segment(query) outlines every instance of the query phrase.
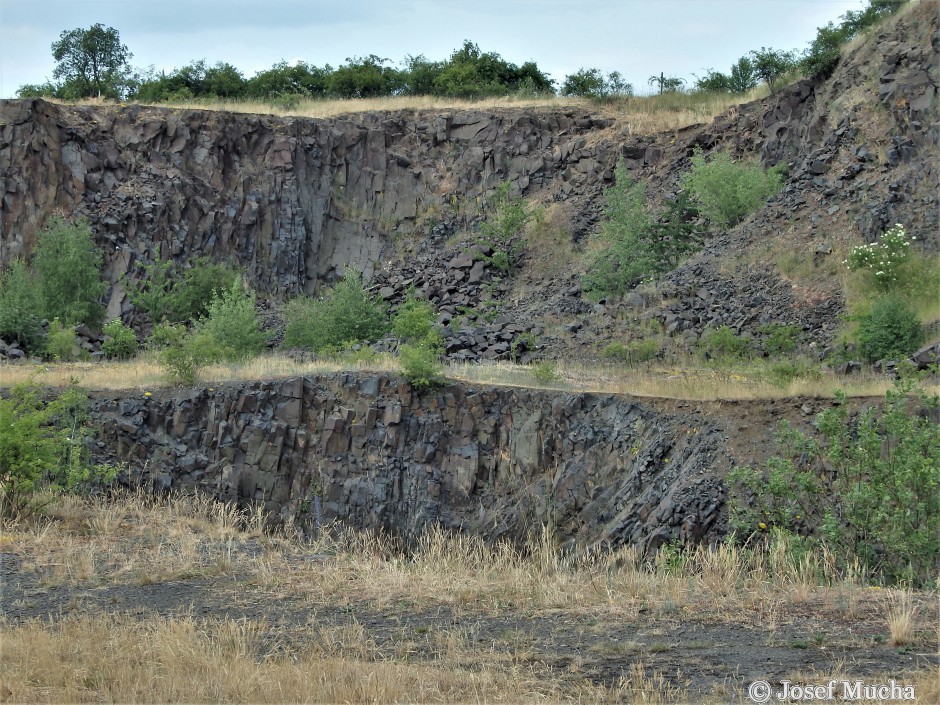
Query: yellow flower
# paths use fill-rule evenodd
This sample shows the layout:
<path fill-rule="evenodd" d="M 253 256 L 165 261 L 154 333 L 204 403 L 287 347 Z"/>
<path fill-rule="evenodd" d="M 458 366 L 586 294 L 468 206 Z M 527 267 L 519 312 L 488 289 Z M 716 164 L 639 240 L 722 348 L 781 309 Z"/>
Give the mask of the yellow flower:
<path fill-rule="evenodd" d="M 208 387 L 208 392 L 214 392 L 214 389 L 210 387 L 209 389 Z"/>
<path fill-rule="evenodd" d="M 758 526 L 761 530 L 765 530 L 767 529 L 767 525 L 763 522 L 759 522 Z"/>
<path fill-rule="evenodd" d="M 149 392 L 145 392 L 144 395 L 146 397 L 150 397 L 152 396 L 151 392 L 147 391 Z"/>

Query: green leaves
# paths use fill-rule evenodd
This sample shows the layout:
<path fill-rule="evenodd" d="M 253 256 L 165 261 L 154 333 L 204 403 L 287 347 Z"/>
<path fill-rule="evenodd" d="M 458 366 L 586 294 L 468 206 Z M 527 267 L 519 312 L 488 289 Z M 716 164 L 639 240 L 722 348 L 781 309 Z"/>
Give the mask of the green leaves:
<path fill-rule="evenodd" d="M 925 330 L 913 308 L 897 295 L 887 295 L 877 299 L 869 312 L 858 317 L 858 350 L 862 357 L 869 362 L 885 359 L 902 359 L 908 357 L 922 344 L 926 337 Z"/>
<path fill-rule="evenodd" d="M 102 255 L 95 244 L 90 227 L 85 221 L 68 222 L 59 217 L 53 217 L 40 232 L 31 265 L 36 275 L 43 307 L 43 317 L 48 319 L 59 318 L 66 324 L 84 323 L 92 327 L 97 327 L 105 316 L 101 300 L 107 286 L 101 279 Z"/>
<path fill-rule="evenodd" d="M 940 544 L 940 426 L 934 421 L 940 399 L 922 393 L 912 400 L 910 384 L 901 383 L 887 393 L 882 408 L 871 407 L 851 416 L 844 394 L 838 394 L 835 405 L 817 416 L 815 438 L 782 423 L 777 439 L 783 454 L 770 459 L 764 472 L 746 469 L 729 474 L 728 481 L 737 491 L 731 503 L 731 526 L 736 532 L 751 533 L 770 526 L 815 538 L 828 546 L 842 565 L 848 565 L 856 556 L 866 568 L 882 575 L 890 581 L 923 584 L 931 581 Z M 744 499 L 753 494 L 753 503 Z"/>
<path fill-rule="evenodd" d="M 330 348 L 339 349 L 358 342 L 378 340 L 387 330 L 385 305 L 374 300 L 365 289 L 360 273 L 350 272 L 329 293 L 317 299 L 302 297 L 291 301 L 286 308 L 285 346 L 290 347 L 299 347 L 321 352 Z"/>
<path fill-rule="evenodd" d="M 42 348 L 43 334 L 41 323 L 43 317 L 41 293 L 35 276 L 21 259 L 16 259 L 6 271 L 0 273 L 0 337 L 7 341 L 15 340 L 29 352 L 37 352 Z"/>
<path fill-rule="evenodd" d="M 208 307 L 208 314 L 196 322 L 190 334 L 171 343 L 162 353 L 163 361 L 177 381 L 186 384 L 194 384 L 199 367 L 218 362 L 235 362 L 248 359 L 260 353 L 264 348 L 269 336 L 262 330 L 255 306 L 256 298 L 253 291 L 245 289 L 239 279 L 226 290 L 215 293 Z M 160 334 L 172 338 L 173 334 L 164 326 Z"/>
<path fill-rule="evenodd" d="M 489 200 L 491 212 L 486 221 L 481 224 L 478 243 L 490 247 L 494 253 L 487 259 L 496 267 L 507 272 L 511 271 L 517 264 L 527 244 L 523 236 L 526 226 L 535 214 L 527 209 L 523 199 L 510 196 L 510 183 L 504 182 L 496 190 Z"/>
<path fill-rule="evenodd" d="M 38 386 L 26 384 L 13 387 L 5 397 L 0 398 L 0 514 L 17 514 L 35 509 L 36 494 L 39 489 L 69 490 L 90 479 L 102 476 L 101 470 L 89 466 L 86 445 L 87 396 L 76 387 L 71 387 L 58 397 L 48 401 L 44 399 Z"/>
<path fill-rule="evenodd" d="M 173 260 L 159 261 L 144 267 L 144 276 L 136 282 L 125 282 L 129 299 L 139 309 L 147 313 L 155 325 L 165 320 L 175 323 L 188 323 L 208 314 L 208 304 L 217 293 L 229 290 L 239 280 L 239 271 L 230 265 L 214 261 L 208 257 L 198 257 L 192 260 L 188 269 L 181 269 Z"/>
<path fill-rule="evenodd" d="M 583 283 L 586 290 L 597 296 L 621 296 L 642 281 L 671 270 L 688 254 L 694 251 L 701 244 L 702 232 L 693 222 L 698 212 L 683 193 L 674 200 L 667 200 L 665 210 L 657 219 L 645 206 L 645 184 L 632 185 L 623 160 L 619 160 L 615 172 L 615 185 L 605 191 L 605 215 Z"/>
<path fill-rule="evenodd" d="M 133 57 L 126 45 L 121 44 L 118 31 L 111 27 L 106 28 L 98 22 L 88 29 L 75 29 L 62 32 L 59 40 L 52 44 L 52 53 L 57 64 L 53 72 L 54 77 L 63 81 L 57 89 L 60 98 L 75 99 L 92 96 L 101 96 L 116 99 L 121 97 L 125 91 L 129 69 L 128 61 Z"/>
<path fill-rule="evenodd" d="M 701 212 L 712 223 L 724 229 L 728 229 L 741 222 L 746 216 L 760 208 L 768 198 L 778 192 L 783 185 L 783 176 L 778 168 L 763 170 L 758 162 L 751 160 L 734 161 L 729 154 L 716 153 L 707 162 L 701 149 L 697 148 L 692 157 L 692 169 L 683 179 L 683 184 L 701 205 Z"/>

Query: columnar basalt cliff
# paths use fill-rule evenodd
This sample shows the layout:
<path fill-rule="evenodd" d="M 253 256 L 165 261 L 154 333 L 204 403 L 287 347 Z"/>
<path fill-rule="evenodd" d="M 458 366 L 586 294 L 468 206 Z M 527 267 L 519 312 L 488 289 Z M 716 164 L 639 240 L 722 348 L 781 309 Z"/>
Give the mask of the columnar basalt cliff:
<path fill-rule="evenodd" d="M 585 135 L 606 128 L 611 121 L 570 114 L 529 115 L 524 113 L 370 114 L 323 120 L 133 107 L 114 108 L 63 106 L 37 101 L 4 101 L 0 110 L 0 162 L 4 184 L 0 247 L 4 261 L 27 250 L 39 226 L 56 210 L 89 218 L 106 249 L 113 282 L 136 260 L 153 261 L 158 246 L 164 256 L 190 257 L 202 254 L 237 260 L 262 291 L 278 294 L 309 290 L 335 270 L 352 266 L 369 275 L 390 244 L 390 235 L 412 233 L 422 218 L 456 199 L 471 210 L 484 192 L 508 177 L 519 190 L 540 185 L 557 174 L 580 183 L 600 177 L 601 163 L 587 159 Z M 573 167 L 578 177 L 563 174 Z"/>
<path fill-rule="evenodd" d="M 585 109 L 365 113 L 320 120 L 131 106 L 65 106 L 37 100 L 0 101 L 0 266 L 31 252 L 38 229 L 56 212 L 87 218 L 104 253 L 110 317 L 136 318 L 121 282 L 161 256 L 184 263 L 201 254 L 238 263 L 262 295 L 275 300 L 316 289 L 350 267 L 363 271 L 377 295 L 394 306 L 413 287 L 434 306 L 448 357 L 470 361 L 530 355 L 595 359 L 607 341 L 628 341 L 643 326 L 692 351 L 705 330 L 727 325 L 738 335 L 758 338 L 771 323 L 795 326 L 808 353 L 827 350 L 845 312 L 835 255 L 901 221 L 925 253 L 940 252 L 940 33 L 937 1 L 915 3 L 847 55 L 827 82 L 800 81 L 763 100 L 735 107 L 711 122 L 651 135 L 637 134 L 630 113 L 589 114 Z M 768 417 L 759 443 L 736 455 L 728 451 L 743 426 L 723 426 L 714 416 L 621 397 L 452 386 L 420 397 L 405 383 L 388 375 L 332 375 L 137 396 L 100 396 L 95 403 L 99 460 L 127 461 L 128 480 L 162 487 L 193 486 L 226 498 L 261 502 L 280 516 L 307 524 L 330 520 L 413 533 L 432 522 L 495 536 L 520 536 L 541 523 L 551 523 L 571 543 L 638 543 L 651 548 L 674 537 L 709 540 L 722 532 L 723 471 L 763 449 L 776 417 Z M 523 255 L 512 276 L 487 263 L 472 230 L 486 211 L 486 198 L 500 183 L 533 202 L 564 206 L 566 246 L 575 260 L 601 215 L 601 193 L 622 157 L 632 179 L 646 183 L 651 205 L 676 194 L 696 147 L 788 166 L 786 184 L 757 213 L 725 233 L 713 228 L 699 252 L 660 279 L 655 290 L 634 290 L 621 300 L 587 301 L 581 294 L 581 264 L 540 280 Z M 787 275 L 780 255 L 794 255 L 808 275 Z M 476 316 L 477 306 L 493 299 L 502 307 L 490 317 Z M 0 345 L 0 357 L 23 359 L 25 352 Z"/>
<path fill-rule="evenodd" d="M 475 388 L 453 385 L 419 396 L 406 381 L 384 374 L 335 374 L 132 397 L 99 395 L 94 404 L 98 460 L 127 463 L 126 481 L 164 489 L 192 487 L 225 499 L 259 503 L 275 515 L 308 526 L 336 520 L 359 528 L 382 528 L 411 536 L 435 524 L 516 540 L 546 523 L 572 545 L 632 543 L 651 549 L 670 539 L 712 540 L 723 532 L 724 492 L 719 476 L 730 463 L 723 433 L 705 414 L 665 412 L 641 401 L 612 395 L 574 394 L 506 388 Z"/>

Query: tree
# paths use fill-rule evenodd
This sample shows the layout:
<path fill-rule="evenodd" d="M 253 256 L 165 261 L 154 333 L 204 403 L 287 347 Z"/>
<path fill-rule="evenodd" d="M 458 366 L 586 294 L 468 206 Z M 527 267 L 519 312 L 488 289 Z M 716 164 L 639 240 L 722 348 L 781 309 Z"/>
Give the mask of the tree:
<path fill-rule="evenodd" d="M 695 86 L 695 90 L 714 93 L 726 93 L 730 92 L 730 80 L 729 76 L 721 72 L 715 71 L 712 69 L 708 69 L 703 77 L 696 76 Z"/>
<path fill-rule="evenodd" d="M 599 69 L 593 68 L 589 69 L 583 68 L 573 74 L 568 75 L 565 79 L 561 89 L 561 94 L 565 96 L 588 97 L 599 97 L 604 91 L 605 81 L 603 73 Z"/>
<path fill-rule="evenodd" d="M 423 55 L 413 56 L 407 54 L 402 64 L 402 92 L 406 95 L 416 96 L 433 94 L 435 81 L 444 69 L 444 63 L 440 61 L 430 61 Z"/>
<path fill-rule="evenodd" d="M 345 99 L 354 98 L 368 98 L 391 95 L 397 91 L 400 83 L 398 70 L 384 65 L 391 60 L 374 55 L 364 57 L 352 57 L 346 59 L 346 63 L 335 70 L 327 80 L 328 91 L 332 94 Z"/>
<path fill-rule="evenodd" d="M 133 56 L 125 45 L 121 44 L 118 31 L 112 27 L 106 28 L 100 22 L 87 29 L 78 29 L 63 31 L 59 40 L 52 44 L 52 54 L 57 63 L 52 75 L 63 82 L 60 88 L 61 98 L 80 98 L 95 96 L 118 99 L 124 95 L 129 67 L 128 61 Z"/>
<path fill-rule="evenodd" d="M 597 68 L 586 69 L 582 68 L 577 72 L 566 77 L 561 89 L 561 95 L 566 96 L 585 97 L 602 101 L 629 96 L 633 95 L 633 86 L 624 80 L 622 75 L 615 70 L 606 76 Z"/>
<path fill-rule="evenodd" d="M 647 80 L 650 86 L 658 85 L 660 94 L 668 92 L 676 92 L 681 90 L 685 80 L 681 78 L 666 76 L 662 72 L 659 76 L 653 75 Z"/>
<path fill-rule="evenodd" d="M 757 79 L 755 75 L 753 62 L 746 56 L 739 59 L 733 66 L 729 75 L 709 69 L 704 77 L 697 78 L 695 88 L 701 91 L 738 94 L 745 93 L 755 87 L 757 83 Z"/>
<path fill-rule="evenodd" d="M 746 56 L 739 59 L 732 67 L 729 79 L 729 88 L 732 93 L 744 93 L 756 87 L 758 81 L 756 76 L 753 62 Z"/>
<path fill-rule="evenodd" d="M 762 47 L 759 51 L 751 51 L 754 75 L 766 83 L 772 92 L 775 90 L 777 81 L 795 67 L 796 63 L 792 52 L 777 50 Z"/>
<path fill-rule="evenodd" d="M 95 244 L 90 226 L 84 221 L 68 222 L 56 216 L 49 221 L 39 234 L 32 262 L 37 279 L 43 306 L 43 316 L 48 319 L 59 318 L 65 324 L 84 323 L 94 327 L 100 324 L 105 314 L 101 299 L 107 287 L 101 278 L 102 254 Z"/>

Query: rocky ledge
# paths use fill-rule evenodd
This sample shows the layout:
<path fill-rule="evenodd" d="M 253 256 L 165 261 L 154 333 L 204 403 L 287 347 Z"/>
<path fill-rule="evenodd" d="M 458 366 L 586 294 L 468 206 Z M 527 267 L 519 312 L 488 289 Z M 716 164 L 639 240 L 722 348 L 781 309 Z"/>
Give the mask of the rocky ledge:
<path fill-rule="evenodd" d="M 196 489 L 224 499 L 261 504 L 275 516 L 308 529 L 334 521 L 358 528 L 382 528 L 408 537 L 433 524 L 495 538 L 520 539 L 548 523 L 569 546 L 636 543 L 649 551 L 674 538 L 692 541 L 713 540 L 723 532 L 724 489 L 720 477 L 733 461 L 725 451 L 728 436 L 700 410 L 668 411 L 626 396 L 451 385 L 420 395 L 407 382 L 386 374 L 333 374 L 178 391 L 99 396 L 93 403 L 97 461 L 126 463 L 123 479 L 132 485 Z"/>

